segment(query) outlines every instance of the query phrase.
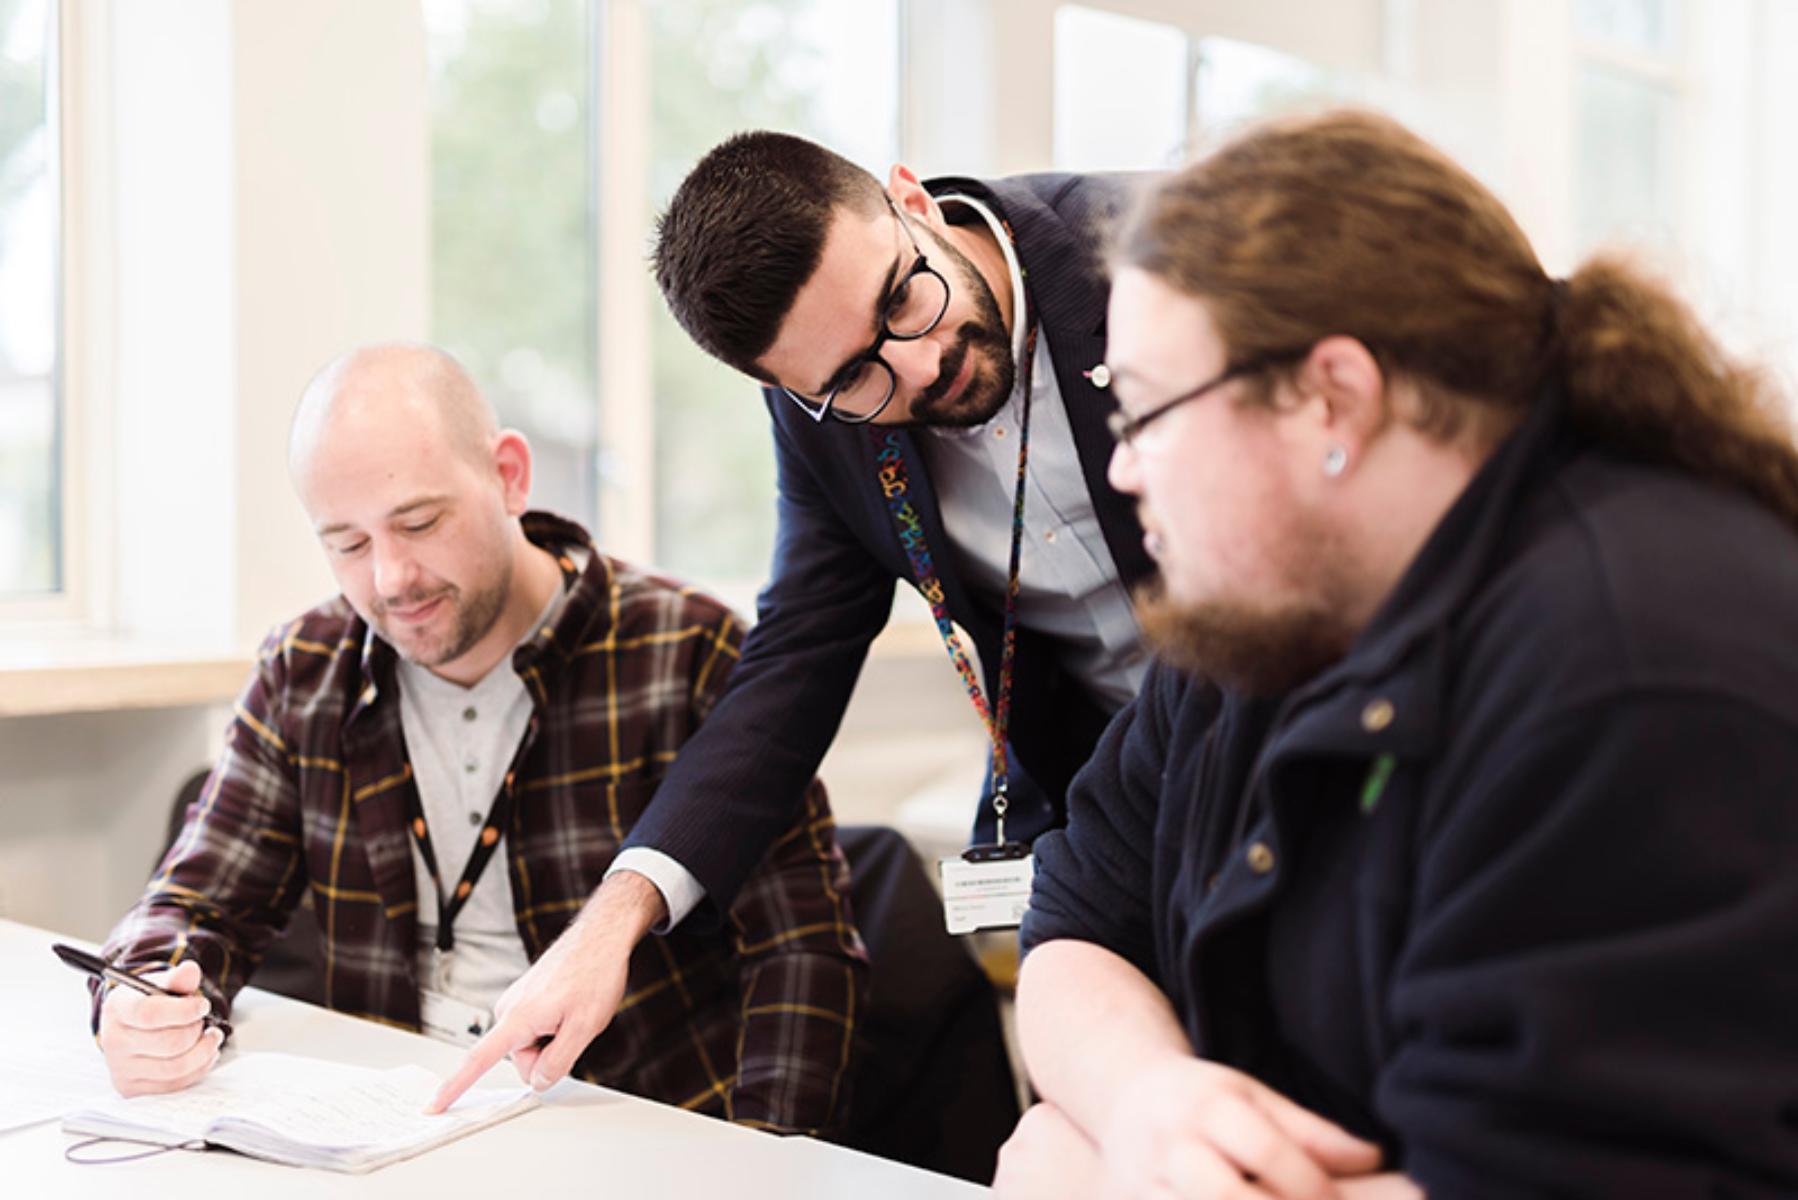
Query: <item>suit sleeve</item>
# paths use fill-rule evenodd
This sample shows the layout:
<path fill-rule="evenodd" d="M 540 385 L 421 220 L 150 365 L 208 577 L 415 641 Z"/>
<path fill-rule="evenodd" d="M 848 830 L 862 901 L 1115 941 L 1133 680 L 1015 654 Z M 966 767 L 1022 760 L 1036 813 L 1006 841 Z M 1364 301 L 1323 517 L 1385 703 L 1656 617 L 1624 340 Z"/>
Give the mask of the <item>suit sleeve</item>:
<path fill-rule="evenodd" d="M 1069 792 L 1068 826 L 1036 840 L 1037 863 L 1031 899 L 1019 933 L 1025 953 L 1044 942 L 1066 938 L 1094 942 L 1125 958 L 1151 978 L 1156 978 L 1152 921 L 1154 845 L 1169 722 L 1186 686 L 1169 667 L 1154 666 L 1137 698 L 1117 713 L 1101 738 L 1091 760 L 1075 778 Z"/>
<path fill-rule="evenodd" d="M 263 643 L 256 672 L 235 704 L 223 751 L 181 831 L 136 904 L 112 931 L 102 953 L 110 961 L 133 972 L 197 959 L 203 974 L 202 988 L 219 1014 L 227 1014 L 230 1002 L 300 899 L 306 878 L 301 859 L 299 799 L 292 753 L 283 735 L 284 662 L 278 633 Z M 93 1014 L 97 1029 L 99 991 Z"/>
<path fill-rule="evenodd" d="M 1598 700 L 1495 742 L 1443 809 L 1421 822 L 1414 920 L 1390 987 L 1390 1021 L 1399 1039 L 1377 1082 L 1376 1104 L 1405 1146 L 1404 1168 L 1431 1196 L 1773 1196 L 1798 1185 L 1798 808 L 1798 731 L 1763 711 L 1712 695 L 1657 694 Z"/>
<path fill-rule="evenodd" d="M 684 865 L 705 889 L 706 898 L 688 919 L 715 929 L 768 848 L 791 828 L 806 791 L 836 733 L 870 643 L 885 624 L 892 605 L 894 581 L 845 525 L 778 418 L 774 420 L 778 492 L 777 532 L 771 580 L 759 598 L 758 621 L 744 641 L 741 658 L 703 726 L 687 741 L 625 845 L 654 847 Z"/>

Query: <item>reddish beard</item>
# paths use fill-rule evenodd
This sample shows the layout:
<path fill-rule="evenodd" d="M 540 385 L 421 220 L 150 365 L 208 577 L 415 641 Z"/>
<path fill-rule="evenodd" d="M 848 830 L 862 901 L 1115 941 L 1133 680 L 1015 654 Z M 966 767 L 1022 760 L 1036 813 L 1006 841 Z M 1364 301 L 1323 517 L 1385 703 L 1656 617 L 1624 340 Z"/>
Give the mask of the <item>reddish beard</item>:
<path fill-rule="evenodd" d="M 1158 579 L 1137 589 L 1134 602 L 1144 637 L 1156 655 L 1177 668 L 1252 696 L 1279 696 L 1291 691 L 1342 658 L 1355 638 L 1333 606 L 1296 604 L 1278 608 L 1218 602 L 1182 604 L 1170 599 Z"/>

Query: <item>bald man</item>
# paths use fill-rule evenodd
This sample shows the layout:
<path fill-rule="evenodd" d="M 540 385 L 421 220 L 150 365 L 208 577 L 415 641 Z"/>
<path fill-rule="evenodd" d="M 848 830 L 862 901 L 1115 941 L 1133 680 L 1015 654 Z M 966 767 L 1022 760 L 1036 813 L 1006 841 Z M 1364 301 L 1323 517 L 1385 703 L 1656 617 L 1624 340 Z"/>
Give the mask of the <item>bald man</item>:
<path fill-rule="evenodd" d="M 124 1095 L 180 1090 L 202 1079 L 218 1060 L 225 1035 L 200 1021 L 207 1010 L 224 1014 L 302 895 L 311 894 L 321 933 L 323 986 L 328 1006 L 461 1043 L 509 1052 L 522 1078 L 541 1089 L 566 1073 L 741 1123 L 788 1133 L 833 1128 L 866 964 L 845 903 L 847 877 L 821 785 L 812 784 L 804 812 L 765 860 L 722 930 L 649 939 L 610 977 L 565 969 L 564 964 L 617 958 L 592 947 L 636 944 L 662 911 L 655 886 L 626 870 L 601 886 L 618 848 L 677 753 L 714 704 L 736 658 L 741 626 L 720 602 L 600 554 L 577 524 L 527 508 L 533 463 L 525 437 L 500 428 L 479 390 L 451 357 L 429 346 L 360 348 L 326 367 L 302 395 L 289 438 L 289 470 L 342 594 L 271 632 L 236 709 L 221 758 L 145 894 L 110 936 L 105 956 L 127 969 L 152 973 L 181 996 L 151 999 L 124 988 L 96 996 L 96 1031 L 115 1086 Z M 546 977 L 612 1018 L 533 1025 Z"/>

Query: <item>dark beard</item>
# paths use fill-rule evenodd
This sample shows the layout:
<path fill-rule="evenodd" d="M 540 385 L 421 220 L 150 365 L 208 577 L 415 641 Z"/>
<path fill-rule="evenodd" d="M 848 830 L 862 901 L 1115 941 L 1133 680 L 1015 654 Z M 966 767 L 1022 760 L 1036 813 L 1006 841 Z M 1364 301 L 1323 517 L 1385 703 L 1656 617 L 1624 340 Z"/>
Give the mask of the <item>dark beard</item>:
<path fill-rule="evenodd" d="M 1217 603 L 1188 606 L 1169 601 L 1159 580 L 1139 588 L 1134 601 L 1144 637 L 1156 655 L 1171 665 L 1250 696 L 1271 697 L 1288 693 L 1343 658 L 1354 636 L 1342 627 L 1341 619 L 1330 609 L 1297 607 L 1274 611 Z"/>
<path fill-rule="evenodd" d="M 1016 370 L 1009 341 L 1002 332 L 995 335 L 981 326 L 969 324 L 962 327 L 957 343 L 943 358 L 938 379 L 912 402 L 910 427 L 966 428 L 981 425 L 992 419 L 1008 400 L 1015 384 Z M 987 361 L 995 364 L 991 372 L 976 364 L 962 395 L 951 406 L 944 403 L 943 397 L 959 375 L 966 357 L 977 348 L 988 350 Z"/>
<path fill-rule="evenodd" d="M 938 378 L 913 401 L 908 426 L 968 428 L 986 423 L 1004 406 L 1015 386 L 1017 368 L 1001 311 L 992 292 L 969 259 L 945 239 L 938 238 L 938 247 L 954 265 L 956 284 L 966 290 L 974 303 L 975 317 L 958 328 L 955 344 L 941 358 Z M 985 361 L 993 366 L 989 372 L 978 361 L 961 396 L 948 406 L 943 399 L 959 375 L 968 353 L 983 350 Z"/>
<path fill-rule="evenodd" d="M 497 623 L 504 608 L 510 581 L 510 570 L 499 585 L 472 595 L 467 606 L 459 610 L 452 644 L 437 656 L 436 661 L 422 665 L 435 666 L 454 661 L 466 654 L 490 632 Z"/>
<path fill-rule="evenodd" d="M 490 586 L 468 595 L 464 604 L 464 592 L 452 584 L 444 591 L 456 608 L 456 620 L 447 642 L 423 654 L 403 650 L 386 625 L 387 610 L 395 603 L 410 605 L 428 599 L 428 595 L 412 594 L 392 602 L 384 601 L 377 605 L 374 622 L 385 639 L 407 660 L 428 668 L 434 668 L 455 661 L 468 652 L 492 630 L 503 612 L 512 580 L 512 566 L 508 561 L 503 567 L 499 578 Z"/>

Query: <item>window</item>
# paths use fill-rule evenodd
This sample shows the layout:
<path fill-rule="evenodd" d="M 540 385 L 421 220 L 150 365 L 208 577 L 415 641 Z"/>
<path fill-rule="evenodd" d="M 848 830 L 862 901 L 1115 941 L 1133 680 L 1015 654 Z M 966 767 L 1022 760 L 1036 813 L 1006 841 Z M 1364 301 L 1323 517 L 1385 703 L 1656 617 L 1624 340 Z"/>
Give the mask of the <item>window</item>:
<path fill-rule="evenodd" d="M 1660 56 L 1668 54 L 1673 49 L 1675 25 L 1678 15 L 1676 0 L 1575 0 L 1573 15 L 1576 34 L 1591 41 L 1607 44 L 1615 48 Z"/>
<path fill-rule="evenodd" d="M 597 512 L 597 424 L 595 350 L 591 13 L 584 0 L 436 0 L 423 6 L 428 36 L 432 163 L 432 337 L 462 360 L 494 404 L 502 423 L 525 432 L 534 450 L 533 504 L 591 525 Z"/>
<path fill-rule="evenodd" d="M 651 61 L 647 216 L 659 213 L 688 169 L 709 148 L 736 131 L 772 127 L 813 138 L 884 178 L 898 151 L 898 16 L 896 0 L 767 0 L 752 4 L 714 0 L 692 0 L 681 4 L 651 4 L 649 37 Z M 650 298 L 655 436 L 655 557 L 669 571 L 707 583 L 760 580 L 769 566 L 775 521 L 773 457 L 765 412 L 750 381 L 703 355 L 677 326 L 657 295 Z M 640 285 L 653 294 L 654 284 L 644 272 Z"/>
<path fill-rule="evenodd" d="M 1672 244 L 1678 240 L 1676 153 L 1681 70 L 1673 30 L 1679 14 L 1674 0 L 1577 0 L 1572 9 L 1575 38 L 1574 108 L 1576 136 L 1573 222 L 1576 245 L 1586 251 L 1605 241 L 1625 240 L 1651 244 Z"/>
<path fill-rule="evenodd" d="M 64 576 L 61 413 L 59 399 L 60 312 L 58 274 L 60 210 L 56 94 L 56 9 L 50 0 L 0 0 L 0 601 L 60 592 Z"/>
<path fill-rule="evenodd" d="M 1350 100 L 1357 93 L 1353 82 L 1341 74 L 1329 72 L 1305 60 L 1279 50 L 1229 38 L 1209 37 L 1200 40 L 1195 80 L 1195 106 L 1200 127 L 1208 133 L 1226 133 L 1242 123 L 1284 112 L 1322 107 L 1330 102 Z"/>
<path fill-rule="evenodd" d="M 1055 13 L 1054 124 L 1054 159 L 1057 169 L 1087 171 L 1142 169 L 1178 166 L 1188 139 L 1189 95 L 1189 40 L 1183 32 L 1172 26 L 1075 5 L 1063 5 Z"/>
<path fill-rule="evenodd" d="M 1197 34 L 1176 26 L 1068 3 L 1055 9 L 1054 158 L 1056 169 L 1085 171 L 1177 168 L 1201 140 L 1230 133 L 1239 125 L 1264 116 L 1356 98 L 1368 90 L 1365 82 L 1341 70 L 1328 70 L 1284 51 L 1233 38 Z"/>
<path fill-rule="evenodd" d="M 817 139 L 882 176 L 898 150 L 898 0 L 841 4 L 826 0 L 685 0 L 680 4 L 600 3 L 595 0 L 435 0 L 427 5 L 433 128 L 433 336 L 465 361 L 508 423 L 529 435 L 538 458 L 534 502 L 589 523 L 605 548 L 746 599 L 768 567 L 774 520 L 773 451 L 755 385 L 700 352 L 666 313 L 647 266 L 654 219 L 698 156 L 734 131 L 775 127 Z"/>

